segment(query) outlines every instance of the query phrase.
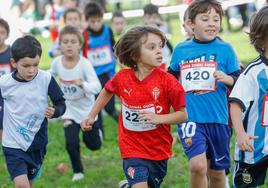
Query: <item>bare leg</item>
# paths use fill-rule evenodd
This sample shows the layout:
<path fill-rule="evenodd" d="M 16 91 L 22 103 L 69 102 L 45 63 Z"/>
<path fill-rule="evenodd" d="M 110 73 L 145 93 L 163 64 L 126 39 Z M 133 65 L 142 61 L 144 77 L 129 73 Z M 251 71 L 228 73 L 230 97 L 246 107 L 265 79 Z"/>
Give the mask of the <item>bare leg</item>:
<path fill-rule="evenodd" d="M 207 176 L 207 163 L 206 154 L 204 153 L 201 154 L 196 156 L 190 159 L 190 163 L 189 167 L 190 169 L 191 187 L 194 188 L 206 188 L 208 187 Z"/>
<path fill-rule="evenodd" d="M 218 170 L 208 169 L 208 174 L 210 181 L 210 188 L 225 188 L 225 182 L 226 184 L 225 176 L 226 178 L 225 174 L 225 170 Z"/>
<path fill-rule="evenodd" d="M 14 180 L 15 188 L 31 188 L 30 183 L 26 174 L 22 174 L 24 175 L 20 175 L 14 178 Z"/>

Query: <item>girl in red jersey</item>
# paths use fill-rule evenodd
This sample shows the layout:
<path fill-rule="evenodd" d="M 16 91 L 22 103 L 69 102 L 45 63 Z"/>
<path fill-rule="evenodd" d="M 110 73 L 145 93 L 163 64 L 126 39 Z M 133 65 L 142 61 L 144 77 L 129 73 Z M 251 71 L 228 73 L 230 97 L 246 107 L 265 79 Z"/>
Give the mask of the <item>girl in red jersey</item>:
<path fill-rule="evenodd" d="M 187 114 L 185 108 L 185 94 L 182 87 L 173 76 L 159 68 L 162 62 L 162 49 L 165 44 L 166 39 L 159 29 L 151 26 L 138 26 L 131 29 L 123 35 L 115 45 L 116 56 L 122 64 L 126 65 L 130 69 L 122 69 L 107 82 L 104 88 L 101 92 L 87 118 L 81 124 L 82 131 L 90 131 L 97 115 L 114 94 L 120 97 L 121 103 L 121 111 L 118 125 L 119 139 L 119 146 L 123 163 L 123 168 L 129 185 L 133 188 L 146 188 L 144 187 L 158 188 L 163 180 L 167 172 L 167 161 L 172 155 L 172 136 L 170 132 L 170 124 L 184 122 L 187 118 Z M 170 107 L 174 108 L 174 112 L 170 112 Z"/>

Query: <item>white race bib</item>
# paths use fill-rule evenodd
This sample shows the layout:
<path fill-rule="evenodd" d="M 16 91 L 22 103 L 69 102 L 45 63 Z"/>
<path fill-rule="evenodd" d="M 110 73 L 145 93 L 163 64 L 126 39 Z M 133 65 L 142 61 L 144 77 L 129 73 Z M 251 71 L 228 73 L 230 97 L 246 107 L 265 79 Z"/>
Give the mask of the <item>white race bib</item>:
<path fill-rule="evenodd" d="M 73 81 L 68 81 L 60 80 L 60 85 L 61 89 L 64 94 L 64 98 L 68 100 L 80 99 L 81 98 L 84 96 L 84 92 L 82 88 L 81 88 L 75 84 L 74 85 Z"/>
<path fill-rule="evenodd" d="M 0 63 L 0 76 L 5 75 L 3 74 L 7 74 L 11 72 L 11 66 L 9 64 L 5 64 L 1 65 Z"/>
<path fill-rule="evenodd" d="M 112 56 L 111 51 L 108 45 L 107 46 L 101 47 L 94 49 L 90 49 L 88 52 L 88 57 L 93 66 L 98 66 L 108 64 L 112 62 Z"/>
<path fill-rule="evenodd" d="M 263 101 L 262 114 L 262 121 L 261 125 L 264 126 L 268 126 L 268 94 L 265 94 L 264 97 Z"/>
<path fill-rule="evenodd" d="M 152 112 L 155 113 L 155 109 L 154 107 L 146 108 L 140 109 L 142 108 L 132 108 L 128 107 L 124 104 L 122 104 L 122 112 L 123 126 L 127 129 L 133 131 L 147 131 L 151 130 L 156 129 L 156 125 L 147 123 L 145 121 L 141 121 L 139 118 L 139 112 L 144 111 Z"/>
<path fill-rule="evenodd" d="M 217 70 L 217 63 L 215 62 L 195 62 L 191 63 L 186 63 L 181 65 L 180 70 L 180 74 L 181 82 L 183 87 L 186 92 L 197 91 L 215 91 L 216 89 L 216 83 L 215 79 L 213 75 L 216 70 Z"/>

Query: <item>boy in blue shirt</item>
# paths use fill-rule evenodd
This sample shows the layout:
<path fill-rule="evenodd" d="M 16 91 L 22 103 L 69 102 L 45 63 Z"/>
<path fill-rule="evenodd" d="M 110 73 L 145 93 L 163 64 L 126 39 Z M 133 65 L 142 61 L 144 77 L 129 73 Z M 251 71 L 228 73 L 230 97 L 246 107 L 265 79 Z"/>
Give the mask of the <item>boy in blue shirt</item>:
<path fill-rule="evenodd" d="M 115 74 L 115 69 L 116 61 L 113 49 L 115 42 L 112 30 L 109 26 L 103 24 L 103 17 L 104 11 L 102 7 L 98 3 L 94 2 L 89 2 L 86 6 L 84 11 L 85 19 L 88 24 L 88 28 L 83 32 L 85 42 L 83 48 L 83 54 L 92 64 L 101 83 L 102 87 L 106 84 L 109 79 Z M 115 106 L 115 101 L 113 96 L 112 98 L 104 108 L 107 113 L 117 121 L 120 113 L 116 111 Z M 101 112 L 98 117 L 101 119 Z"/>
<path fill-rule="evenodd" d="M 4 101 L 3 134 L 2 144 L 3 146 L 3 151 L 6 161 L 8 171 L 15 184 L 15 187 L 24 187 L 30 188 L 32 180 L 36 179 L 41 175 L 42 165 L 46 151 L 46 146 L 48 142 L 47 127 L 48 121 L 47 119 L 61 116 L 65 111 L 65 100 L 60 88 L 51 74 L 38 69 L 38 67 L 42 52 L 40 43 L 33 36 L 24 36 L 16 40 L 11 47 L 12 56 L 11 63 L 15 69 L 12 73 L 6 74 L 0 77 L 0 83 L 1 95 Z M 49 105 L 48 96 L 52 100 L 53 106 Z"/>
<path fill-rule="evenodd" d="M 230 168 L 230 149 L 229 145 L 230 139 L 230 131 L 228 125 L 227 98 L 227 87 L 232 87 L 239 74 L 239 63 L 235 54 L 231 46 L 217 37 L 217 35 L 220 30 L 223 11 L 220 3 L 214 0 L 202 0 L 195 1 L 188 7 L 190 24 L 194 34 L 194 38 L 186 41 L 177 45 L 173 54 L 170 65 L 169 72 L 180 78 L 180 80 L 186 92 L 186 103 L 189 121 L 178 126 L 178 131 L 186 154 L 190 162 L 189 166 L 191 183 L 191 187 L 205 188 L 210 187 L 225 188 L 225 169 Z"/>

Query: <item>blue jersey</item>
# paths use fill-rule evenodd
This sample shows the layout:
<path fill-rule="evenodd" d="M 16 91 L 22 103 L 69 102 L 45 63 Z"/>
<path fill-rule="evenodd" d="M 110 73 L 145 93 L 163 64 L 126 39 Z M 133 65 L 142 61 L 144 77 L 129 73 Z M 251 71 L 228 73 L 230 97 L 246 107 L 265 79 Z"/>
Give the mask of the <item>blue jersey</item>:
<path fill-rule="evenodd" d="M 111 40 L 111 35 L 109 26 L 103 25 L 102 31 L 101 33 L 97 35 L 90 32 L 88 34 L 87 40 L 89 40 L 85 43 L 88 44 L 87 54 L 86 55 L 90 62 L 92 63 L 97 75 L 100 75 L 104 73 L 109 72 L 111 76 L 115 73 L 115 67 L 116 61 L 112 48 L 113 48 Z"/>
<path fill-rule="evenodd" d="M 268 96 L 268 59 L 262 56 L 260 56 L 255 60 L 247 66 L 247 67 L 238 79 L 230 95 L 229 100 L 236 102 L 240 105 L 243 112 L 243 124 L 246 134 L 251 135 L 258 136 L 258 139 L 252 140 L 254 148 L 254 152 L 245 152 L 240 150 L 236 144 L 235 148 L 235 160 L 244 162 L 250 164 L 256 163 L 258 161 L 268 154 L 268 126 L 262 126 L 263 118 L 268 116 L 267 113 L 268 103 L 267 101 L 265 107 L 264 102 L 265 96 Z M 264 112 L 266 108 L 266 113 Z"/>
<path fill-rule="evenodd" d="M 240 69 L 238 60 L 231 46 L 228 44 L 217 38 L 212 41 L 208 42 L 201 42 L 194 39 L 186 41 L 177 45 L 173 53 L 170 65 L 171 70 L 179 72 L 182 64 L 194 62 L 216 62 L 218 70 L 223 72 L 226 74 L 230 74 Z M 186 93 L 186 103 L 189 121 L 201 123 L 211 123 L 228 124 L 227 101 L 227 87 L 224 83 L 218 82 L 216 84 L 216 91 L 197 95 L 193 93 Z"/>

